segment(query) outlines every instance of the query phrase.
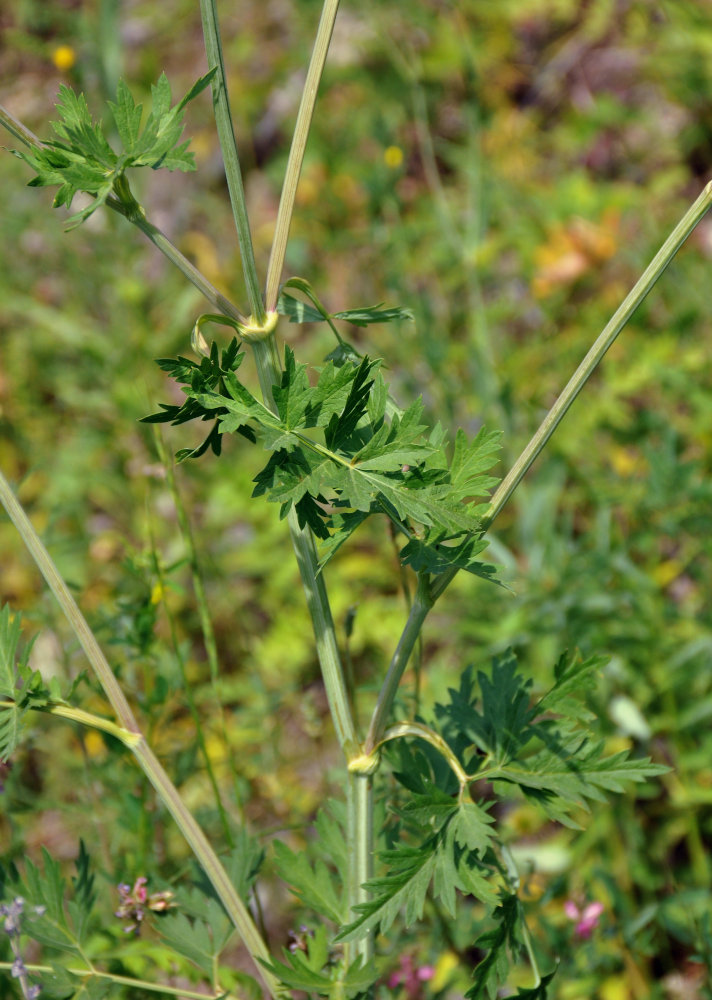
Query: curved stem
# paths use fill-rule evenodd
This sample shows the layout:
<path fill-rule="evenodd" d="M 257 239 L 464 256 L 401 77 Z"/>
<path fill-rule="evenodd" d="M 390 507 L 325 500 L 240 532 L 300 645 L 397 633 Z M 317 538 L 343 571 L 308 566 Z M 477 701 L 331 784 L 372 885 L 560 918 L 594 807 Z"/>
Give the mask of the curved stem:
<path fill-rule="evenodd" d="M 340 0 L 324 0 L 324 3 L 300 104 L 283 184 L 274 236 L 267 271 L 265 301 L 267 311 L 275 310 L 278 296 L 280 279 L 283 267 L 297 188 L 320 81 L 325 63 Z"/>
<path fill-rule="evenodd" d="M 57 600 L 95 672 L 105 694 L 123 729 L 133 732 L 139 732 L 138 723 L 112 670 L 79 608 L 46 549 L 2 473 L 0 471 L 0 501 Z"/>
<path fill-rule="evenodd" d="M 266 318 L 257 271 L 237 148 L 229 102 L 216 4 L 216 0 L 200 0 L 200 6 L 205 48 L 209 68 L 217 67 L 217 71 L 211 85 L 215 118 L 235 224 L 239 242 L 247 293 L 253 317 L 261 325 Z"/>

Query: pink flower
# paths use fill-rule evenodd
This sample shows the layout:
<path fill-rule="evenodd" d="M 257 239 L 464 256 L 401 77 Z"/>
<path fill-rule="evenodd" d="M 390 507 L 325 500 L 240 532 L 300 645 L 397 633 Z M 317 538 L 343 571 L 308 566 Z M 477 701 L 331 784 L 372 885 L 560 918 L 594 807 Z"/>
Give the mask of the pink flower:
<path fill-rule="evenodd" d="M 124 932 L 139 935 L 141 923 L 144 919 L 146 908 L 159 913 L 165 912 L 176 905 L 173 901 L 173 892 L 165 891 L 148 894 L 146 886 L 148 881 L 146 877 L 140 876 L 136 880 L 133 887 L 125 883 L 118 884 L 118 889 L 120 904 L 115 914 L 120 919 L 125 921 Z"/>
<path fill-rule="evenodd" d="M 412 955 L 406 954 L 401 957 L 399 968 L 388 978 L 388 986 L 393 989 L 403 985 L 408 997 L 412 1000 L 420 995 L 420 987 L 421 983 L 432 979 L 435 971 L 433 967 L 429 965 L 418 967 L 414 966 Z"/>
<path fill-rule="evenodd" d="M 593 902 L 586 905 L 582 911 L 572 900 L 567 900 L 564 906 L 564 912 L 569 919 L 576 922 L 575 931 L 576 936 L 583 940 L 588 939 L 597 925 L 600 917 L 604 911 L 604 905 L 600 902 Z"/>

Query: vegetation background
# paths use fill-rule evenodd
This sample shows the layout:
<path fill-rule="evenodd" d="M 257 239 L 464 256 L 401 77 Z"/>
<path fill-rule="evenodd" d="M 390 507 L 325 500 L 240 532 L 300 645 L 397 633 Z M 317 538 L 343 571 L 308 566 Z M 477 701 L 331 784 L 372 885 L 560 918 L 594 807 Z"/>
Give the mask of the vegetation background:
<path fill-rule="evenodd" d="M 288 273 L 306 276 L 333 311 L 383 301 L 412 308 L 415 323 L 346 332 L 360 349 L 387 359 L 402 403 L 421 393 L 432 416 L 472 432 L 483 423 L 505 430 L 505 465 L 516 457 L 593 339 L 712 170 L 712 11 L 695 0 L 461 0 L 365 0 L 342 6 L 310 141 L 287 260 Z M 513 594 L 460 574 L 426 627 L 422 697 L 427 706 L 443 696 L 464 666 L 513 646 L 525 671 L 544 677 L 565 647 L 608 654 L 597 694 L 611 748 L 635 745 L 673 768 L 668 776 L 593 813 L 583 836 L 547 824 L 526 806 L 507 817 L 519 860 L 531 872 L 523 891 L 537 903 L 538 931 L 566 964 L 556 997 L 622 1000 L 710 997 L 712 840 L 712 455 L 711 220 L 705 220 L 645 303 L 498 522 L 491 549 Z M 223 673 L 210 683 L 180 525 L 152 428 L 138 423 L 169 390 L 153 359 L 188 352 L 191 325 L 204 306 L 198 294 L 121 219 L 99 212 L 79 231 L 65 234 L 48 192 L 28 189 L 26 165 L 3 153 L 0 259 L 0 461 L 144 715 L 156 751 L 171 760 L 183 793 L 217 839 L 221 835 L 183 690 L 188 683 L 233 814 L 266 835 L 292 829 L 296 844 L 328 789 L 338 760 L 297 575 L 276 509 L 249 501 L 254 458 L 237 442 L 176 472 L 201 557 Z M 165 885 L 179 876 L 183 845 L 146 786 L 110 739 L 47 722 L 1 780 L 0 845 L 4 858 L 38 857 L 42 843 L 58 858 L 73 859 L 84 835 L 102 872 L 107 921 L 114 920 L 115 884 L 145 873 Z M 140 93 L 165 70 L 177 95 L 206 70 L 196 2 L 19 0 L 0 9 L 2 101 L 43 138 L 60 82 L 84 91 L 96 115 L 122 75 Z M 321 4 L 314 0 L 244 0 L 223 6 L 226 59 L 258 261 L 264 271 L 302 74 Z M 239 260 L 207 97 L 186 112 L 199 173 L 135 178 L 136 192 L 152 218 L 219 288 L 243 305 Z M 403 620 L 404 600 L 391 539 L 374 531 L 340 553 L 328 573 L 337 622 L 354 619 L 348 650 L 359 679 L 380 677 Z M 0 518 L 0 596 L 26 615 L 28 631 L 40 631 L 32 656 L 45 673 L 77 674 L 82 658 L 9 522 Z M 576 941 L 562 906 L 565 899 L 603 901 L 606 910 L 591 941 Z M 333 346 L 325 329 L 282 325 L 282 333 L 304 360 L 323 357 Z M 448 943 L 432 939 L 438 979 L 417 989 L 457 997 Z M 278 942 L 293 925 L 282 899 L 265 899 L 266 922 Z M 168 451 L 198 442 L 199 428 L 165 430 Z"/>

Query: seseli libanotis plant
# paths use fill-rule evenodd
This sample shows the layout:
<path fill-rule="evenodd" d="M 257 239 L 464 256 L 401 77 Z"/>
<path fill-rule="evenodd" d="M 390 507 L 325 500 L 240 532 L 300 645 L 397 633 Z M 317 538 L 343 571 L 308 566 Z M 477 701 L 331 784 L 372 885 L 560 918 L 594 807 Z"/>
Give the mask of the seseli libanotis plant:
<path fill-rule="evenodd" d="M 344 339 L 342 322 L 363 326 L 409 319 L 408 309 L 378 306 L 330 312 L 307 278 L 283 278 L 284 258 L 303 156 L 338 3 L 325 1 L 301 99 L 266 276 L 257 273 L 229 103 L 215 2 L 200 0 L 208 71 L 175 106 L 165 75 L 152 88 L 152 107 L 146 117 L 123 80 L 108 110 L 121 148 L 116 150 L 82 96 L 62 86 L 52 140 L 41 141 L 3 108 L 0 120 L 23 146 L 17 153 L 34 172 L 31 185 L 58 187 L 54 206 L 70 206 L 79 192 L 91 197 L 68 221 L 73 229 L 104 205 L 135 225 L 203 294 L 212 309 L 195 320 L 191 341 L 196 358 L 161 359 L 158 365 L 180 385 L 185 399 L 144 418 L 148 423 L 202 421 L 208 426 L 202 445 L 178 453 L 179 462 L 221 452 L 223 435 L 236 434 L 256 445 L 253 495 L 277 504 L 288 528 L 304 590 L 334 729 L 343 754 L 345 799 L 327 802 L 317 816 L 309 849 L 301 855 L 277 840 L 268 862 L 256 836 L 244 828 L 219 847 L 210 843 L 147 742 L 140 720 L 38 535 L 0 473 L 0 498 L 76 633 L 114 714 L 108 719 L 80 708 L 81 682 L 66 690 L 29 666 L 29 648 L 21 649 L 19 617 L 6 606 L 0 614 L 0 761 L 15 754 L 31 712 L 42 712 L 111 734 L 131 752 L 187 841 L 202 872 L 191 889 L 149 893 L 142 878 L 121 887 L 119 914 L 131 931 L 156 912 L 164 947 L 198 967 L 212 996 L 292 995 L 292 991 L 337 998 L 391 994 L 388 956 L 379 952 L 379 934 L 392 941 L 422 918 L 427 897 L 435 900 L 444 922 L 457 920 L 458 907 L 477 907 L 479 930 L 470 943 L 482 957 L 472 963 L 469 999 L 500 995 L 512 962 L 527 956 L 530 981 L 516 996 L 545 997 L 556 970 L 551 959 L 542 970 L 527 927 L 516 865 L 495 819 L 502 803 L 525 796 L 555 822 L 578 827 L 585 809 L 626 785 L 660 774 L 666 768 L 623 751 L 608 755 L 586 700 L 603 660 L 564 653 L 552 667 L 550 687 L 536 697 L 511 652 L 461 674 L 431 719 L 401 717 L 395 706 L 401 681 L 431 609 L 460 569 L 497 584 L 496 568 L 484 560 L 487 532 L 613 341 L 712 203 L 712 185 L 705 187 L 600 335 L 528 445 L 500 483 L 490 474 L 498 459 L 499 432 L 483 428 L 475 437 L 426 424 L 421 400 L 402 408 L 391 393 L 381 360 L 362 355 Z M 111 953 L 87 947 L 97 897 L 89 854 L 82 844 L 72 885 L 68 893 L 58 863 L 46 853 L 43 868 L 7 866 L 0 882 L 3 920 L 13 957 L 3 965 L 22 996 L 92 997 L 146 990 L 184 996 L 206 995 L 112 972 Z M 242 309 L 221 294 L 154 224 L 132 193 L 128 171 L 143 168 L 192 171 L 195 163 L 182 138 L 184 108 L 209 85 L 243 265 L 246 303 Z M 413 580 L 410 609 L 368 716 L 339 647 L 327 589 L 329 562 L 370 517 L 385 520 L 397 541 L 401 568 Z M 270 947 L 256 901 L 260 868 L 272 864 L 309 916 L 290 947 Z M 327 322 L 336 345 L 328 357 L 304 364 L 279 339 L 280 323 Z M 236 932 L 253 961 L 252 976 L 231 974 L 220 958 Z M 239 377 L 248 352 L 254 356 L 262 392 L 258 398 Z M 27 937 L 43 946 L 43 965 L 24 958 Z M 209 342 L 205 334 L 217 323 L 229 327 L 233 339 Z"/>

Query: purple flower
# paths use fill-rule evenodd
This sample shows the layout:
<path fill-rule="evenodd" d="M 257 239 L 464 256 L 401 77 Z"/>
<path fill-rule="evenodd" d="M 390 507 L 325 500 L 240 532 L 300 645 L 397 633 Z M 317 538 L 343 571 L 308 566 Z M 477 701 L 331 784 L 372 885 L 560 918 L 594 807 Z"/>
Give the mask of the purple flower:
<path fill-rule="evenodd" d="M 3 924 L 3 928 L 7 934 L 11 936 L 19 934 L 20 920 L 24 907 L 24 899 L 18 896 L 9 904 L 4 904 L 0 905 L 0 915 L 6 918 Z"/>
<path fill-rule="evenodd" d="M 581 909 L 571 900 L 567 900 L 564 906 L 564 911 L 567 917 L 576 924 L 574 931 L 576 936 L 583 940 L 590 938 L 591 934 L 598 924 L 600 917 L 604 911 L 605 907 L 602 903 L 597 901 L 587 904 Z"/>
<path fill-rule="evenodd" d="M 17 956 L 14 961 L 11 968 L 11 976 L 15 978 L 19 978 L 27 973 L 27 969 L 21 956 Z"/>

